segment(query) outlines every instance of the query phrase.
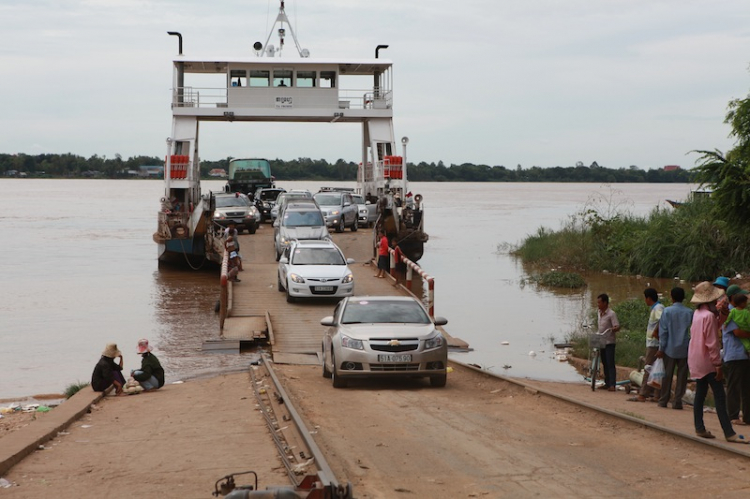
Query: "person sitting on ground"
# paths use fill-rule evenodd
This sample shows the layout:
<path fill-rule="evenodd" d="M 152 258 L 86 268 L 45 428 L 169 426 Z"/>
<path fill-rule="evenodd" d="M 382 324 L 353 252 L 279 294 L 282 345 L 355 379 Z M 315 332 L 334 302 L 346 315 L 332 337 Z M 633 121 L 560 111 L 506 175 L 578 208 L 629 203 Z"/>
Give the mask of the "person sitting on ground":
<path fill-rule="evenodd" d="M 151 353 L 153 348 L 149 345 L 148 340 L 144 338 L 138 341 L 137 351 L 142 357 L 141 368 L 138 370 L 131 371 L 131 376 L 137 381 L 145 391 L 155 390 L 161 388 L 165 382 L 165 373 L 157 357 Z"/>
<path fill-rule="evenodd" d="M 738 293 L 732 299 L 732 304 L 734 307 L 729 312 L 726 323 L 733 321 L 741 331 L 750 331 L 750 310 L 747 309 L 748 297 L 746 294 Z M 740 337 L 739 339 L 747 352 L 750 352 L 750 338 Z"/>
<path fill-rule="evenodd" d="M 122 354 L 115 343 L 111 343 L 106 345 L 101 357 L 96 365 L 92 374 L 91 385 L 93 390 L 99 392 L 105 392 L 110 386 L 114 385 L 116 395 L 121 395 L 125 384 L 125 380 L 122 374 L 123 364 L 123 359 Z M 119 363 L 115 363 L 116 357 L 119 357 Z"/>

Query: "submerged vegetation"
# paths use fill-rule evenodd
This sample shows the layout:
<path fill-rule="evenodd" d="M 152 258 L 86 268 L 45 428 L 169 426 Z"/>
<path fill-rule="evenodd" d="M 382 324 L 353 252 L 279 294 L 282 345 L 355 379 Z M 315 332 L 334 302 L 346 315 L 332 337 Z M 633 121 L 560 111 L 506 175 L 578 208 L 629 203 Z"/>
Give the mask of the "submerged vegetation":
<path fill-rule="evenodd" d="M 586 283 L 583 277 L 579 273 L 554 270 L 545 273 L 532 275 L 525 280 L 527 282 L 531 282 L 550 287 L 575 289 L 585 287 Z"/>

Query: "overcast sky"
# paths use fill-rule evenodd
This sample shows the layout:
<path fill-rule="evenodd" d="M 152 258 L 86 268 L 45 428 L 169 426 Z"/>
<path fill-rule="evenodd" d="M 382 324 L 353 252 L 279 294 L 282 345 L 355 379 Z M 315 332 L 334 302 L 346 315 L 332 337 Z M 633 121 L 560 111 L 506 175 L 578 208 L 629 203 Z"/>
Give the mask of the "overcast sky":
<path fill-rule="evenodd" d="M 694 165 L 693 149 L 727 149 L 734 144 L 723 121 L 728 100 L 746 97 L 750 88 L 750 3 L 746 0 L 695 1 L 687 0 L 383 0 L 374 3 L 350 0 L 287 0 L 287 11 L 302 43 L 314 57 L 372 58 L 376 44 L 390 44 L 380 55 L 394 61 L 394 121 L 397 137 L 410 136 L 408 160 L 514 166 L 569 166 L 579 161 L 613 167 L 659 168 L 667 164 Z M 279 0 L 0 0 L 0 153 L 72 153 L 82 155 L 164 155 L 171 128 L 171 61 L 177 52 L 177 41 L 165 31 L 181 31 L 186 56 L 250 56 L 253 42 L 265 40 Z M 233 156 L 291 159 L 305 157 L 359 161 L 360 126 L 342 124 L 222 124 L 201 125 L 200 157 L 212 160 Z"/>

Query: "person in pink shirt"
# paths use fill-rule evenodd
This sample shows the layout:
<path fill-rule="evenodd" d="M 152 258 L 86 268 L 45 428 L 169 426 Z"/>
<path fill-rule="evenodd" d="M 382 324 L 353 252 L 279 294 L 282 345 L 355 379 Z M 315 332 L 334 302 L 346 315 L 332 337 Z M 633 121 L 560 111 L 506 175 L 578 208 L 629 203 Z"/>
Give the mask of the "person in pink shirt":
<path fill-rule="evenodd" d="M 688 352 L 688 364 L 691 378 L 696 380 L 696 390 L 694 404 L 694 422 L 696 434 L 704 438 L 716 438 L 713 434 L 705 428 L 703 417 L 703 408 L 709 386 L 714 394 L 717 415 L 727 442 L 750 443 L 744 436 L 735 433 L 728 415 L 726 405 L 726 396 L 722 382 L 723 378 L 719 339 L 719 319 L 716 305 L 717 301 L 725 293 L 722 289 L 714 287 L 710 282 L 706 281 L 696 285 L 691 302 L 696 306 L 690 331 L 691 335 Z"/>

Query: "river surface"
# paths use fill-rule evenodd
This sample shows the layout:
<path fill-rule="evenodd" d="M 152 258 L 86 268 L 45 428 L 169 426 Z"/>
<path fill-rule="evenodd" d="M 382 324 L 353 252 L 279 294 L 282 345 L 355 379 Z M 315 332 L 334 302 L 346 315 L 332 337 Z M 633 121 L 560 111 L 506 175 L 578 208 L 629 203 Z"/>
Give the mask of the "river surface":
<path fill-rule="evenodd" d="M 241 368 L 251 361 L 248 355 L 202 353 L 201 342 L 218 336 L 218 320 L 212 309 L 219 293 L 217 271 L 185 271 L 158 267 L 153 237 L 163 184 L 156 180 L 124 180 L 0 179 L 0 278 L 0 399 L 43 393 L 58 393 L 74 381 L 89 381 L 92 369 L 107 342 L 116 342 L 124 354 L 126 371 L 140 364 L 134 349 L 139 338 L 149 338 L 171 381 L 223 369 Z M 612 187 L 595 184 L 565 184 L 411 183 L 410 189 L 425 196 L 425 225 L 430 238 L 420 265 L 435 278 L 435 314 L 449 318 L 448 332 L 469 342 L 473 352 L 452 354 L 454 358 L 512 376 L 565 380 L 581 379 L 568 364 L 554 360 L 551 347 L 586 322 L 595 296 L 605 291 L 616 301 L 639 296 L 649 283 L 661 291 L 670 289 L 673 281 L 599 274 L 586 276 L 589 285 L 584 291 L 556 291 L 523 284 L 524 270 L 520 262 L 497 249 L 504 243 L 515 244 L 541 226 L 556 229 L 599 193 L 598 210 L 618 207 L 643 215 L 658 205 L 668 210 L 665 199 L 686 199 L 692 186 L 684 184 L 617 184 Z M 354 186 L 349 183 L 315 182 L 279 182 L 280 187 L 317 189 L 322 185 Z M 221 191 L 224 181 L 207 181 L 202 188 Z"/>

